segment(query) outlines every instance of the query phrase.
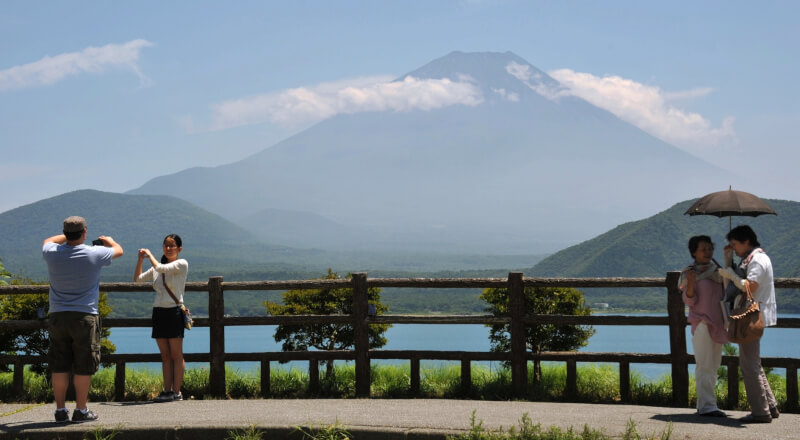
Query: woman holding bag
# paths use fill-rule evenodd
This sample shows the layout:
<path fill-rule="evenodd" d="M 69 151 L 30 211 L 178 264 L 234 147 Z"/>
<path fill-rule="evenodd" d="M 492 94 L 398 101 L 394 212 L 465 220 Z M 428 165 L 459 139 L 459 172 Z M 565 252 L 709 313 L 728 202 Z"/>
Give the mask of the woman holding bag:
<path fill-rule="evenodd" d="M 748 225 L 741 225 L 731 230 L 727 235 L 729 245 L 725 247 L 725 255 L 726 265 L 731 261 L 733 252 L 742 259 L 736 271 L 726 267 L 719 270 L 720 275 L 729 280 L 740 290 L 752 294 L 753 300 L 758 303 L 764 327 L 773 326 L 777 323 L 776 300 L 771 260 L 761 248 L 755 233 Z M 739 353 L 740 365 L 748 401 L 752 412 L 740 420 L 744 423 L 768 423 L 779 416 L 776 400 L 761 365 L 760 356 L 760 337 L 752 341 L 739 344 Z"/>
<path fill-rule="evenodd" d="M 159 263 L 148 249 L 139 249 L 134 278 L 134 282 L 143 282 L 152 281 L 156 294 L 152 315 L 152 336 L 156 341 L 161 355 L 164 390 L 154 400 L 158 402 L 178 401 L 183 400 L 181 389 L 185 368 L 183 356 L 184 323 L 183 308 L 183 297 L 188 271 L 188 261 L 177 258 L 182 250 L 182 239 L 176 234 L 171 234 L 163 239 L 163 254 Z M 145 258 L 150 260 L 152 267 L 143 273 L 142 266 Z"/>
<path fill-rule="evenodd" d="M 693 263 L 682 271 L 679 285 L 684 303 L 689 307 L 688 321 L 691 325 L 692 341 L 696 362 L 695 375 L 697 395 L 697 412 L 700 416 L 719 417 L 726 417 L 725 413 L 718 408 L 715 387 L 717 380 L 717 370 L 721 364 L 722 348 L 727 340 L 720 302 L 723 296 L 722 279 L 717 272 L 718 266 L 713 259 L 714 247 L 710 237 L 705 235 L 692 236 L 688 243 L 689 252 L 694 259 Z"/>

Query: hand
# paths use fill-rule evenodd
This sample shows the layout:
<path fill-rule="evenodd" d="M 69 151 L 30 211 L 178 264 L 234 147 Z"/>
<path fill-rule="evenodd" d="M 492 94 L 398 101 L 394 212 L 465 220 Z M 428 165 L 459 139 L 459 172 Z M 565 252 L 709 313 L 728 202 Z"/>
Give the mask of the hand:
<path fill-rule="evenodd" d="M 745 290 L 743 279 L 736 274 L 731 268 L 725 267 L 727 268 L 722 268 L 718 269 L 719 275 L 724 278 L 732 281 L 736 287 L 743 291 Z"/>
<path fill-rule="evenodd" d="M 724 258 L 724 266 L 727 267 L 731 267 L 733 262 L 733 255 L 734 251 L 732 246 L 731 245 L 727 245 L 723 248 Z"/>
<path fill-rule="evenodd" d="M 694 270 L 690 270 L 686 271 L 686 278 L 688 285 L 694 285 L 696 281 L 696 274 Z"/>
<path fill-rule="evenodd" d="M 147 257 L 148 250 L 143 248 L 138 250 L 138 256 L 139 260 L 143 260 L 146 256 Z"/>

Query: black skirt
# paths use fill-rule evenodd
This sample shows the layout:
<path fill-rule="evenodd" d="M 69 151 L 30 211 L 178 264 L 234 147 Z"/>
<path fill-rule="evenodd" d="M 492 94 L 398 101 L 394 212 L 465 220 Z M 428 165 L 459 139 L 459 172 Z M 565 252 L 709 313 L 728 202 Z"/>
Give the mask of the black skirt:
<path fill-rule="evenodd" d="M 178 306 L 171 308 L 154 307 L 152 314 L 152 332 L 151 337 L 157 339 L 184 338 L 184 324 L 182 311 Z"/>

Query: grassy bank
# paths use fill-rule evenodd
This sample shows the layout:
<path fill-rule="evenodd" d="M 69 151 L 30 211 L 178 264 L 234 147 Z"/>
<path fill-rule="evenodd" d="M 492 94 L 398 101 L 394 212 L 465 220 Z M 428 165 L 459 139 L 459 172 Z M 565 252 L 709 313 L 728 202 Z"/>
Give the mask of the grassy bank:
<path fill-rule="evenodd" d="M 595 403 L 614 403 L 620 401 L 618 369 L 614 366 L 591 364 L 578 366 L 577 394 L 568 398 L 566 394 L 566 367 L 562 364 L 543 364 L 541 381 L 534 383 L 529 369 L 529 384 L 526 399 L 536 401 L 565 401 Z M 490 400 L 507 400 L 513 398 L 510 372 L 502 368 L 491 368 L 479 365 L 472 368 L 472 389 L 465 393 L 460 388 L 460 365 L 444 365 L 439 367 L 421 368 L 419 397 L 432 398 L 464 398 Z M 319 391 L 312 393 L 308 391 L 309 378 L 306 370 L 271 368 L 271 398 L 306 398 L 310 397 L 349 398 L 355 395 L 354 381 L 355 373 L 354 365 L 336 365 L 333 375 L 327 376 L 321 368 Z M 377 365 L 372 368 L 371 396 L 379 398 L 400 398 L 415 397 L 410 394 L 410 370 L 408 366 Z M 671 378 L 667 375 L 651 381 L 637 372 L 631 372 L 631 404 L 669 406 L 671 402 Z M 52 392 L 45 377 L 26 371 L 23 395 L 12 395 L 12 373 L 0 373 L 0 401 L 42 402 L 53 401 Z M 126 372 L 125 401 L 150 400 L 160 392 L 162 384 L 160 371 L 128 368 Z M 227 397 L 237 399 L 260 398 L 260 370 L 244 371 L 227 368 L 226 373 Z M 186 371 L 183 392 L 186 398 L 202 399 L 209 398 L 209 371 L 204 368 L 193 368 Z M 90 397 L 91 401 L 113 401 L 115 368 L 102 369 L 93 377 Z M 786 406 L 786 389 L 784 376 L 769 373 L 768 377 L 781 409 Z M 720 405 L 724 406 L 728 385 L 722 381 L 717 384 L 716 392 Z M 741 382 L 738 410 L 748 409 Z M 692 380 L 689 392 L 691 406 L 695 405 L 696 393 Z"/>

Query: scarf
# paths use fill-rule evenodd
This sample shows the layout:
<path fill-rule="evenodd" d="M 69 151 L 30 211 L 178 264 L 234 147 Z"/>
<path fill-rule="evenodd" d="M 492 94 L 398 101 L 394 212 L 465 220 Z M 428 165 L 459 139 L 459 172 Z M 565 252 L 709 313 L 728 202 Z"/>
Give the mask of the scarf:
<path fill-rule="evenodd" d="M 742 277 L 746 277 L 747 271 L 747 267 L 754 256 L 758 253 L 765 253 L 762 248 L 754 248 L 751 252 L 747 257 L 742 259 L 739 264 L 737 269 L 737 273 Z"/>
<path fill-rule="evenodd" d="M 695 261 L 693 264 L 687 267 L 682 271 L 679 285 L 682 289 L 687 285 L 686 273 L 691 270 L 695 272 L 695 278 L 697 282 L 704 279 L 709 279 L 720 284 L 722 282 L 722 278 L 717 271 L 718 267 L 714 262 L 706 264 L 700 264 Z"/>

